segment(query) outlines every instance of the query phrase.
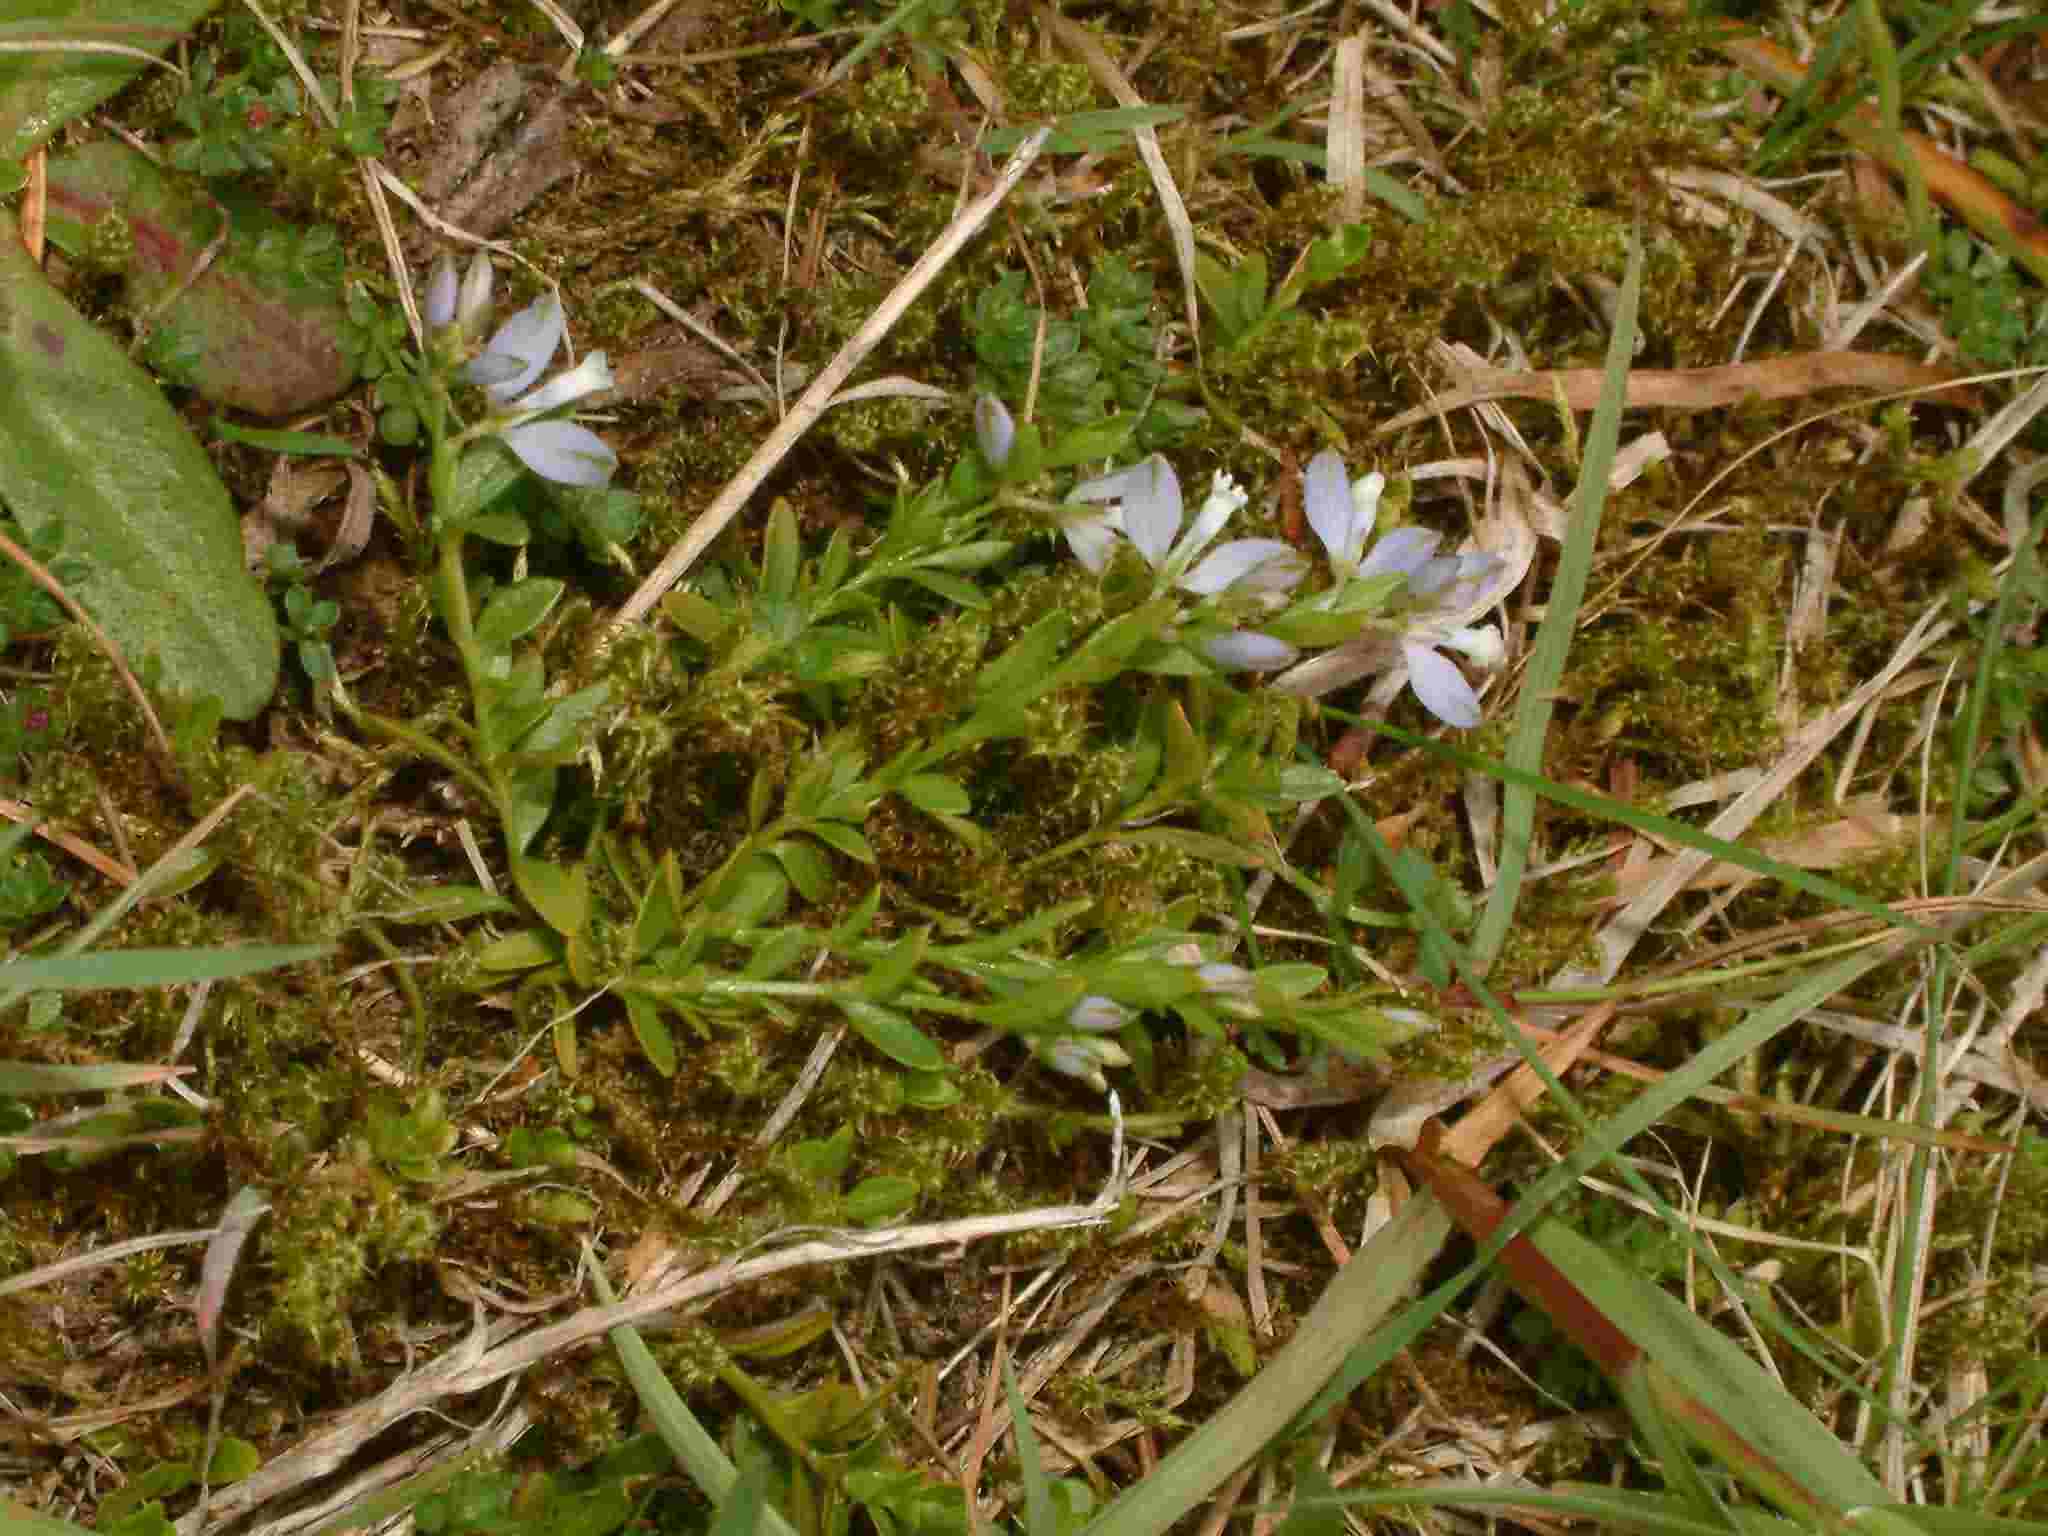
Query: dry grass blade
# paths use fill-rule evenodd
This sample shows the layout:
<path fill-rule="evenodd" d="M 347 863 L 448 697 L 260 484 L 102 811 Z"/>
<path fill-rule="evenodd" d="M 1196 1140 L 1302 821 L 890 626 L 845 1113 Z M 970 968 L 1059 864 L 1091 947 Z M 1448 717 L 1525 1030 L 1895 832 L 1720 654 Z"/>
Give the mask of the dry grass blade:
<path fill-rule="evenodd" d="M 1015 149 L 993 187 L 969 204 L 902 278 L 883 303 L 812 382 L 734 478 L 627 600 L 612 622 L 611 630 L 642 620 L 722 532 L 791 449 L 823 413 L 852 372 L 1011 193 L 1041 151 L 1051 130 L 1039 129 Z"/>

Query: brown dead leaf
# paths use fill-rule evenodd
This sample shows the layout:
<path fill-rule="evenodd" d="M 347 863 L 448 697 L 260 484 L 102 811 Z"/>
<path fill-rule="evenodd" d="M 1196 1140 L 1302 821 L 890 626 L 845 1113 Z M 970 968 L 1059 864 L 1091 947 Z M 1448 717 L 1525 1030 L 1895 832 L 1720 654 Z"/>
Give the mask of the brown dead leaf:
<path fill-rule="evenodd" d="M 1730 406 L 1752 397 L 1764 400 L 1799 398 L 1827 390 L 1853 388 L 1887 391 L 1948 386 L 1959 377 L 1955 370 L 1885 354 L 1840 351 L 1791 354 L 1762 361 L 1696 369 L 1631 371 L 1627 377 L 1625 407 L 1699 409 Z M 1459 370 L 1456 388 L 1381 425 L 1376 433 L 1383 436 L 1456 409 L 1506 397 L 1551 402 L 1561 398 L 1572 410 L 1590 410 L 1597 404 L 1604 382 L 1603 370 L 1592 368 L 1521 371 L 1471 367 Z M 1957 384 L 1945 393 L 1950 404 L 1965 404 L 1974 396 Z"/>
<path fill-rule="evenodd" d="M 1801 869 L 1832 869 L 1895 848 L 1916 829 L 1918 818 L 1889 813 L 1876 796 L 1849 801 L 1841 818 L 1796 834 L 1762 841 L 1757 850 L 1778 861 Z M 1614 899 L 1618 904 L 1631 900 L 1640 889 L 1663 874 L 1672 859 L 1664 857 L 1624 871 L 1615 881 Z M 1750 871 L 1723 861 L 1708 865 L 1687 889 L 1718 889 L 1756 878 Z"/>

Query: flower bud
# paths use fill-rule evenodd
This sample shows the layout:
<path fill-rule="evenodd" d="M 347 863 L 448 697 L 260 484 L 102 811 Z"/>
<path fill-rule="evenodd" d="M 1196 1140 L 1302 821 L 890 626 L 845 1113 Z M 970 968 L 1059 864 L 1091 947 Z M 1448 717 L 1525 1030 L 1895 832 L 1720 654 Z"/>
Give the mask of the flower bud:
<path fill-rule="evenodd" d="M 1107 1091 L 1107 1083 L 1102 1072 L 1103 1066 L 1118 1067 L 1130 1064 L 1130 1057 L 1114 1042 L 1096 1036 L 1074 1036 L 1034 1042 L 1033 1051 L 1039 1059 L 1054 1070 L 1088 1083 L 1099 1092 Z"/>
<path fill-rule="evenodd" d="M 494 271 L 487 253 L 479 251 L 473 258 L 463 279 L 454 317 L 467 341 L 478 341 L 488 327 L 492 316 Z"/>
<path fill-rule="evenodd" d="M 453 259 L 444 254 L 433 265 L 424 297 L 422 316 L 428 331 L 437 331 L 453 322 L 456 312 L 458 280 Z"/>
<path fill-rule="evenodd" d="M 1084 997 L 1074 1005 L 1067 1015 L 1066 1024 L 1069 1029 L 1091 1034 L 1111 1033 L 1121 1028 L 1132 1017 L 1131 1010 L 1105 996 L 1092 994 Z"/>
<path fill-rule="evenodd" d="M 1000 471 L 1008 460 L 1015 438 L 1015 424 L 1009 412 L 1000 400 L 991 395 L 982 395 L 977 399 L 974 409 L 974 428 L 979 449 L 990 467 Z"/>
<path fill-rule="evenodd" d="M 1238 630 L 1214 637 L 1204 643 L 1204 650 L 1215 664 L 1227 671 L 1271 671 L 1290 665 L 1300 654 L 1295 647 L 1274 637 L 1256 632 Z"/>

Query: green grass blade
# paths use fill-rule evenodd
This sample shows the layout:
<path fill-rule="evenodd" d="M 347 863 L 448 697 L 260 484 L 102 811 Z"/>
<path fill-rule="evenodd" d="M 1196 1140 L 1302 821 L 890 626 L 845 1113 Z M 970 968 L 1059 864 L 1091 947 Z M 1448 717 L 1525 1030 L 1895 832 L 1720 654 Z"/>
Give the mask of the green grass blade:
<path fill-rule="evenodd" d="M 608 1332 L 631 1386 L 678 1463 L 708 1500 L 723 1506 L 740 1480 L 737 1469 L 669 1382 L 635 1327 L 623 1323 Z M 771 1536 L 796 1536 L 793 1526 L 772 1506 L 762 1507 L 760 1527 Z M 609 1306 L 618 1299 L 601 1265 L 593 1259 L 588 1268 L 600 1301 Z"/>
<path fill-rule="evenodd" d="M 1604 369 L 1603 389 L 1588 431 L 1578 482 L 1570 503 L 1567 532 L 1543 618 L 1532 645 L 1507 754 L 1508 765 L 1530 776 L 1539 772 L 1560 681 L 1589 578 L 1619 434 L 1620 420 L 1636 335 L 1636 317 L 1641 288 L 1643 257 L 1639 238 L 1632 236 Z M 1512 926 L 1533 833 L 1535 796 L 1528 787 L 1510 782 L 1505 798 L 1499 871 L 1471 945 L 1475 969 L 1482 975 L 1490 973 Z"/>
<path fill-rule="evenodd" d="M 1600 819 L 1616 823 L 1703 853 L 1841 907 L 1851 908 L 1904 933 L 1930 938 L 1935 930 L 1907 918 L 1881 902 L 1836 881 L 1774 859 L 1747 845 L 1722 839 L 1674 819 L 1611 798 L 1579 790 L 1518 767 L 1391 726 L 1331 710 L 1331 715 L 1371 728 L 1393 740 L 1441 758 L 1469 771 L 1496 777 L 1513 791 L 1521 790 Z M 1502 881 L 1506 876 L 1508 852 L 1515 846 L 1511 835 L 1502 849 Z"/>
<path fill-rule="evenodd" d="M 11 960 L 0 966 L 0 982 L 13 989 L 75 991 L 142 988 L 231 979 L 317 959 L 328 952 L 324 946 L 251 946 L 206 949 L 133 949 Z"/>
<path fill-rule="evenodd" d="M 76 1093 L 106 1092 L 163 1083 L 183 1070 L 175 1066 L 139 1064 L 53 1065 L 0 1061 L 0 1095 L 19 1097 Z"/>
<path fill-rule="evenodd" d="M 1084 1536 L 1160 1536 L 1303 1413 L 1339 1361 L 1376 1330 L 1434 1258 L 1451 1229 L 1449 1217 L 1434 1199 L 1416 1198 L 1373 1237 L 1333 1279 L 1293 1337 L 1221 1411 L 1190 1434 L 1150 1475 L 1127 1490 L 1085 1528 Z"/>
<path fill-rule="evenodd" d="M 1011 1362 L 1007 1356 L 1003 1359 L 1003 1380 L 1026 1498 L 1026 1525 L 1029 1536 L 1058 1536 L 1058 1523 L 1035 1432 L 1029 1417 L 1029 1406 L 1018 1387 Z"/>

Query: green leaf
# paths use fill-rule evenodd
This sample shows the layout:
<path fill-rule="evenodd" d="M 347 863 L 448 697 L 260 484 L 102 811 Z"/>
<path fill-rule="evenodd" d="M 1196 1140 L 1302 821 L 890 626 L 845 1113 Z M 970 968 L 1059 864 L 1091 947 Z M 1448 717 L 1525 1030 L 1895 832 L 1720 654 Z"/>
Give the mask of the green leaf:
<path fill-rule="evenodd" d="M 110 217 L 147 236 L 133 240 L 123 297 L 131 313 L 147 317 L 143 358 L 165 376 L 212 401 L 268 419 L 313 410 L 338 396 L 356 378 L 356 365 L 342 343 L 347 324 L 339 244 L 316 238 L 331 231 L 301 230 L 247 198 L 218 199 L 197 183 L 167 174 L 145 155 L 110 137 L 53 156 L 48 164 L 51 241 L 74 253 L 88 244 L 91 230 Z"/>
<path fill-rule="evenodd" d="M 979 609 L 987 606 L 988 598 L 978 587 L 964 578 L 942 571 L 923 569 L 913 569 L 905 572 L 906 579 L 959 606 L 971 609 Z"/>
<path fill-rule="evenodd" d="M 787 498 L 777 498 L 771 508 L 764 545 L 761 595 L 777 602 L 788 602 L 795 595 L 800 554 L 800 543 L 795 514 Z"/>
<path fill-rule="evenodd" d="M 111 1091 L 163 1082 L 174 1076 L 177 1070 L 169 1066 L 135 1064 L 53 1065 L 0 1062 L 0 1096 L 19 1097 Z"/>
<path fill-rule="evenodd" d="M 430 888 L 408 904 L 393 911 L 377 914 L 377 920 L 405 924 L 455 922 L 486 914 L 514 911 L 513 905 L 502 897 L 471 884 L 457 884 Z"/>
<path fill-rule="evenodd" d="M 484 971 L 506 973 L 530 969 L 557 963 L 562 957 L 561 943 L 550 934 L 530 929 L 507 935 L 489 943 L 477 952 L 477 963 Z"/>
<path fill-rule="evenodd" d="M 22 160 L 67 123 L 82 116 L 120 90 L 146 66 L 142 60 L 123 56 L 37 50 L 0 55 L 0 160 Z M 217 6 L 219 0 L 11 0 L 5 11 L 10 26 L 32 26 L 35 34 L 52 37 L 111 35 L 128 46 L 145 51 L 164 51 Z"/>
<path fill-rule="evenodd" d="M 537 913 L 554 931 L 567 937 L 580 933 L 588 922 L 590 911 L 587 865 L 580 863 L 567 867 L 549 861 L 520 857 L 513 860 L 512 868 L 517 887 Z"/>
<path fill-rule="evenodd" d="M 635 1036 L 650 1064 L 664 1077 L 672 1077 L 676 1071 L 677 1059 L 673 1038 L 657 1006 L 650 998 L 628 992 L 624 997 L 629 1020 Z"/>
<path fill-rule="evenodd" d="M 10 988 L 80 991 L 166 986 L 235 978 L 316 959 L 328 954 L 327 946 L 267 946 L 253 945 L 200 949 L 133 949 L 14 960 L 0 966 L 0 984 Z"/>
<path fill-rule="evenodd" d="M 805 831 L 842 854 L 872 866 L 876 862 L 873 850 L 860 830 L 844 822 L 821 820 L 807 824 Z"/>
<path fill-rule="evenodd" d="M 898 1217 L 910 1209 L 917 1197 L 918 1187 L 914 1180 L 898 1175 L 881 1175 L 862 1180 L 845 1196 L 845 1215 L 856 1225 L 873 1225 Z"/>
<path fill-rule="evenodd" d="M 970 809 L 972 803 L 965 789 L 950 778 L 935 774 L 912 774 L 898 788 L 904 798 L 920 810 L 937 815 L 962 815 Z"/>
<path fill-rule="evenodd" d="M 1059 1536 L 1058 1524 L 1048 1481 L 1044 1471 L 1036 1434 L 1029 1415 L 1029 1407 L 1018 1386 L 1008 1355 L 1003 1358 L 1003 1383 L 1026 1496 L 1026 1528 L 1029 1536 Z"/>
<path fill-rule="evenodd" d="M 710 902 L 711 907 L 741 926 L 756 926 L 771 922 L 780 917 L 787 904 L 790 882 L 773 859 L 756 855 L 725 881 Z"/>
<path fill-rule="evenodd" d="M 540 625 L 566 590 L 563 582 L 549 578 L 529 578 L 491 594 L 476 622 L 476 641 L 488 652 L 502 652 Z"/>
<path fill-rule="evenodd" d="M 660 604 L 662 611 L 684 634 L 708 647 L 715 646 L 733 624 L 733 616 L 698 593 L 685 590 L 670 592 Z"/>
<path fill-rule="evenodd" d="M 808 842 L 793 838 L 779 841 L 769 851 L 781 864 L 791 883 L 804 899 L 815 904 L 823 902 L 830 893 L 833 881 L 830 864 L 816 846 Z"/>
<path fill-rule="evenodd" d="M 209 1464 L 209 1480 L 215 1487 L 230 1485 L 249 1477 L 262 1463 L 261 1454 L 252 1443 L 234 1436 L 223 1436 L 216 1448 Z"/>
<path fill-rule="evenodd" d="M 930 927 L 921 927 L 904 936 L 888 948 L 859 984 L 862 996 L 877 1002 L 884 1001 L 898 992 L 913 976 L 925 957 L 929 947 Z"/>
<path fill-rule="evenodd" d="M 230 718 L 248 719 L 267 703 L 277 683 L 282 646 L 270 602 L 245 567 L 238 519 L 208 456 L 151 380 L 117 344 L 82 320 L 29 260 L 12 217 L 0 211 L 0 439 L 0 494 L 32 539 L 61 519 L 77 547 L 91 552 L 92 569 L 77 596 L 136 667 L 155 657 L 165 687 L 189 696 L 215 695 Z"/>
<path fill-rule="evenodd" d="M 855 998 L 841 998 L 840 1006 L 855 1030 L 875 1048 L 899 1064 L 918 1072 L 936 1072 L 946 1068 L 945 1058 L 938 1045 L 904 1014 L 878 1004 Z"/>
<path fill-rule="evenodd" d="M 581 748 L 585 727 L 597 716 L 609 699 L 609 684 L 598 683 L 555 699 L 539 722 L 516 742 L 517 755 L 529 759 L 570 761 Z"/>

